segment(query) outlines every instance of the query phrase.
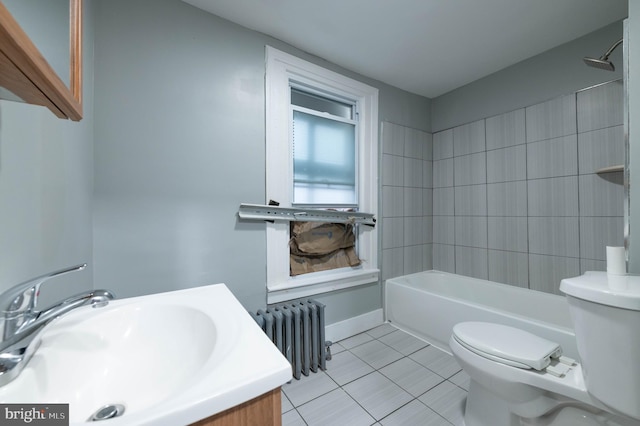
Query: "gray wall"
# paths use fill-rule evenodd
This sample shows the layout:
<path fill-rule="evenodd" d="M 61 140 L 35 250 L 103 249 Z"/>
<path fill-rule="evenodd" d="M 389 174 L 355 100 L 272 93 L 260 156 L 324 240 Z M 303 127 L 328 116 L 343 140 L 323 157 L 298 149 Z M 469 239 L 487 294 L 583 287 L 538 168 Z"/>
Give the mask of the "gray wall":
<path fill-rule="evenodd" d="M 94 242 L 96 287 L 113 288 L 121 297 L 133 296 L 221 282 L 225 282 L 247 309 L 253 310 L 266 305 L 265 224 L 240 222 L 235 218 L 239 203 L 265 203 L 264 46 L 268 44 L 376 87 L 380 90 L 380 121 L 386 120 L 426 131 L 430 130 L 430 101 L 342 69 L 261 34 L 238 26 L 176 0 L 112 0 L 96 3 L 96 84 Z M 374 285 L 323 295 L 320 299 L 327 304 L 327 322 L 331 323 L 380 308 L 381 304 L 380 287 Z"/>
<path fill-rule="evenodd" d="M 93 136 L 93 43 L 92 4 L 88 1 L 85 9 L 84 78 L 84 118 L 79 123 L 58 119 L 47 108 L 0 100 L 0 292 L 36 276 L 75 264 L 86 262 L 91 266 L 86 270 L 53 280 L 42 288 L 41 301 L 43 305 L 87 288 L 92 288 L 92 230 Z"/>
<path fill-rule="evenodd" d="M 622 21 L 607 26 L 575 40 L 555 48 L 433 99 L 432 104 L 432 128 L 434 132 L 536 104 L 604 82 L 622 78 L 622 50 L 619 46 L 610 57 L 616 67 L 616 72 L 607 72 L 586 66 L 581 59 L 585 56 L 600 57 L 614 42 L 622 38 Z"/>

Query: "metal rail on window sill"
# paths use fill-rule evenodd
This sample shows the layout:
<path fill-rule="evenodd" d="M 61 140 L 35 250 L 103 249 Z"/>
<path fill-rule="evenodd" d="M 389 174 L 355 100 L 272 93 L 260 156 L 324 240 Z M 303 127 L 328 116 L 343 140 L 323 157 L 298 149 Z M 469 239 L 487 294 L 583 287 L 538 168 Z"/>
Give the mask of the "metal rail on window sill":
<path fill-rule="evenodd" d="M 376 220 L 373 214 L 360 212 L 351 212 L 305 208 L 292 208 L 266 205 L 248 204 L 242 203 L 237 213 L 241 219 L 254 220 L 263 220 L 272 221 L 276 220 L 283 221 L 298 221 L 319 222 L 342 223 L 360 223 L 371 226 L 375 226 Z"/>

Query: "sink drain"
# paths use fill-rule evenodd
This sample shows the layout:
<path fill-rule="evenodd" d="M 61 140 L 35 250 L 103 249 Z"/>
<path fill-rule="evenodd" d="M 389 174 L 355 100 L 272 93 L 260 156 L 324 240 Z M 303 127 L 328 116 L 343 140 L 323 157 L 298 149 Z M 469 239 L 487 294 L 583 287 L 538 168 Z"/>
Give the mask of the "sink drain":
<path fill-rule="evenodd" d="M 106 420 L 117 417 L 121 416 L 125 410 L 125 406 L 120 404 L 110 404 L 102 407 L 95 412 L 87 421 L 99 421 Z"/>

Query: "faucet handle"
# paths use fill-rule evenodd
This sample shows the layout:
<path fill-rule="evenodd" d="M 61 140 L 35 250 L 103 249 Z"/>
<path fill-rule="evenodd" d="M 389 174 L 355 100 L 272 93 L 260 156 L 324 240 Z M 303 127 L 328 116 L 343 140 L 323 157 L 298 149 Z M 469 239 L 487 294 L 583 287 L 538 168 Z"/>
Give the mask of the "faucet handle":
<path fill-rule="evenodd" d="M 28 280 L 9 289 L 0 295 L 0 308 L 5 314 L 9 314 L 13 312 L 23 312 L 26 310 L 33 310 L 36 306 L 39 293 L 40 285 L 51 278 L 71 272 L 83 270 L 88 265 L 84 263 L 45 274 Z"/>
<path fill-rule="evenodd" d="M 26 320 L 25 316 L 34 312 L 37 304 L 37 300 L 40 289 L 40 285 L 51 278 L 71 272 L 83 270 L 88 265 L 84 263 L 45 274 L 28 280 L 12 287 L 0 295 L 0 312 L 4 320 L 4 326 L 3 339 L 7 339 L 10 334 Z"/>

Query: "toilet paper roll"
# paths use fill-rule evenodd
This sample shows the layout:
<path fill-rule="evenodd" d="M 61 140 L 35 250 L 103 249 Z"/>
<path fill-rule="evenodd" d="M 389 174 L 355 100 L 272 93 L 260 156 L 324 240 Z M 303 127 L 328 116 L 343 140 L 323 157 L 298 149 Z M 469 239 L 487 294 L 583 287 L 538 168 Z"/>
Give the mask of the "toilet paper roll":
<path fill-rule="evenodd" d="M 617 275 L 626 275 L 626 262 L 625 247 L 615 247 L 607 246 L 606 251 L 607 273 Z"/>

